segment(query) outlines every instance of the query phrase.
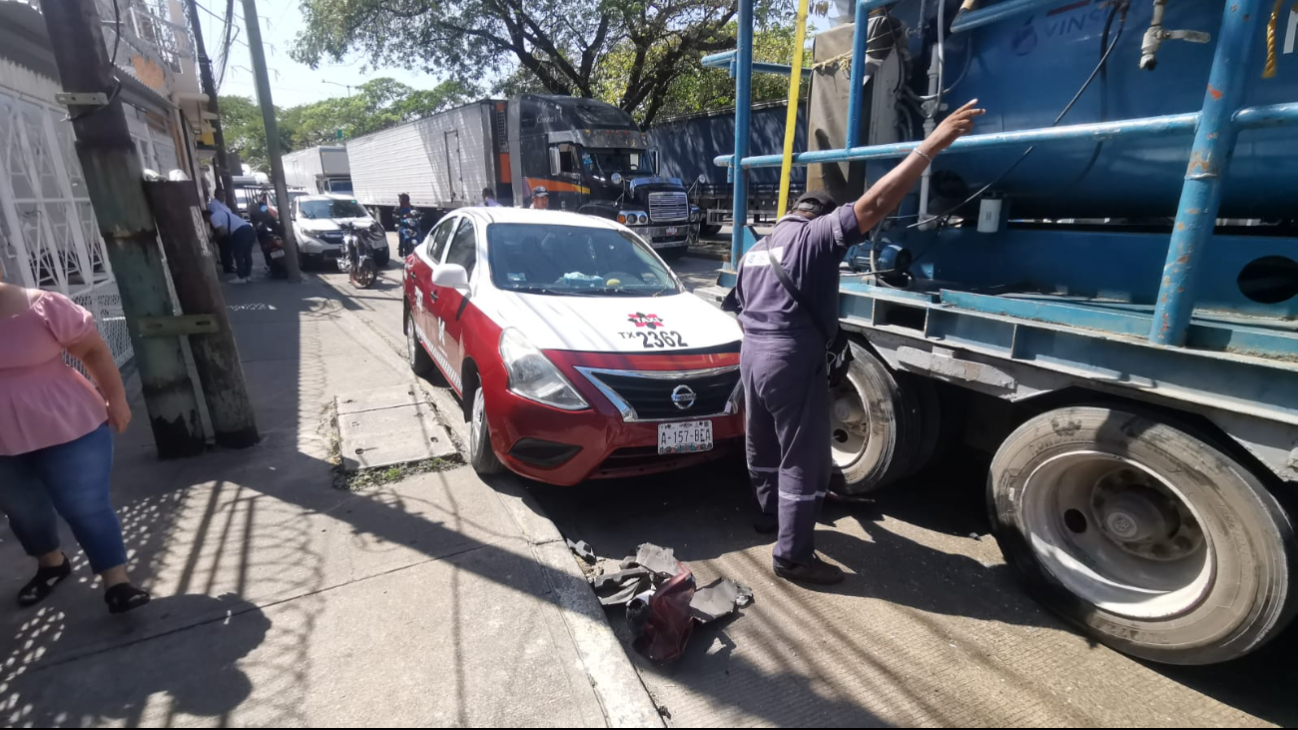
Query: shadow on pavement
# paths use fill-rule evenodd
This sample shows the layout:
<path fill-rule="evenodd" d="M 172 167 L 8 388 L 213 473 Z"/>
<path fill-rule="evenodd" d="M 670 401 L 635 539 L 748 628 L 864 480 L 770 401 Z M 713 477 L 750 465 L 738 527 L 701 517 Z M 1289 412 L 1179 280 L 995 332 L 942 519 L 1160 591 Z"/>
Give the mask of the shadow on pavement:
<path fill-rule="evenodd" d="M 334 394 L 406 381 L 410 375 L 368 352 L 342 324 L 342 307 L 353 304 L 309 275 L 301 286 L 266 280 L 224 288 L 263 442 L 246 451 L 215 450 L 184 461 L 159 461 L 142 419 L 118 441 L 114 474 L 114 500 L 122 520 L 133 580 L 154 592 L 154 604 L 125 616 L 110 617 L 75 541 L 64 531 L 64 547 L 73 560 L 75 575 L 39 608 L 21 613 L 9 601 L 33 568 L 6 529 L 0 537 L 0 719 L 6 725 L 67 726 L 192 724 L 181 714 L 215 718 L 218 725 L 236 724 L 233 714 L 256 691 L 255 725 L 305 726 L 313 679 L 329 669 L 311 665 L 327 591 L 353 581 L 355 571 L 377 575 L 432 559 L 449 560 L 476 550 L 474 560 L 456 560 L 446 589 L 452 609 L 437 625 L 458 620 L 462 574 L 546 601 L 557 602 L 554 587 L 570 584 L 574 577 L 538 564 L 516 538 L 507 546 L 491 528 L 465 519 L 444 479 L 433 487 L 440 504 L 425 504 L 389 489 L 352 493 L 334 488 L 326 414 Z M 444 629 L 457 648 L 454 665 L 443 668 L 455 686 L 452 710 L 429 723 L 469 724 L 476 716 L 466 664 L 480 672 L 481 656 L 474 656 L 459 624 Z M 356 368 L 328 365 L 341 356 L 355 361 Z M 372 609 L 381 612 L 387 599 L 379 598 Z M 133 407 L 144 416 L 138 396 Z"/>
<path fill-rule="evenodd" d="M 985 502 L 986 457 L 976 454 L 951 455 L 941 466 L 876 495 L 875 505 L 827 504 L 817 539 L 817 549 L 855 573 L 845 584 L 819 592 L 790 587 L 770 577 L 768 542 L 751 529 L 753 503 L 741 465 L 722 463 L 680 473 L 615 482 L 594 482 L 568 489 L 531 487 L 567 538 L 588 540 L 599 555 L 618 559 L 644 541 L 669 546 L 705 580 L 721 575 L 754 585 L 757 603 L 730 624 L 698 629 L 684 658 L 666 668 L 638 659 L 652 689 L 667 695 L 690 695 L 694 707 L 667 707 L 686 723 L 704 716 L 735 724 L 762 723 L 878 726 L 902 716 L 913 722 L 944 724 L 1022 724 L 1047 719 L 1085 724 L 1096 717 L 1060 700 L 1051 681 L 1066 681 L 1067 647 L 1047 662 L 1007 663 L 982 643 L 1014 626 L 1026 652 L 1039 643 L 1033 636 L 1062 635 L 1047 646 L 1079 646 L 1068 627 L 1027 598 L 990 537 Z M 1293 680 L 1298 678 L 1290 633 L 1278 645 L 1232 665 L 1192 668 L 1145 665 L 1152 674 L 1132 674 L 1152 690 L 1176 692 L 1174 683 L 1248 713 L 1285 727 L 1298 724 L 1298 703 L 1291 702 Z M 913 652 L 920 662 L 933 660 L 924 653 L 952 647 L 951 669 L 972 663 L 991 684 L 1008 683 L 1046 715 L 1014 718 L 1022 707 L 990 705 L 985 714 L 949 696 L 960 673 L 905 660 Z M 859 616 L 877 616 L 881 604 L 905 614 L 908 635 L 893 636 L 896 625 L 884 626 Z M 1084 666 L 1114 668 L 1137 666 L 1133 661 L 1110 655 Z M 986 623 L 988 629 L 975 635 L 951 634 L 968 619 Z M 1186 710 L 1177 722 L 1215 722 Z M 628 645 L 620 611 L 608 615 Z M 1047 667 L 1054 677 L 1035 676 L 1034 668 Z M 898 712 L 879 715 L 880 705 Z"/>
<path fill-rule="evenodd" d="M 178 595 L 156 599 L 148 610 L 155 614 L 222 615 L 228 618 L 213 620 L 192 628 L 201 638 L 202 652 L 194 657 L 194 637 L 171 633 L 133 642 L 128 640 L 94 652 L 67 656 L 59 661 L 43 662 L 39 660 L 23 665 L 16 676 L 3 682 L 3 695 L 22 704 L 6 706 L 10 726 L 53 727 L 80 727 L 117 721 L 130 728 L 160 723 L 169 726 L 178 714 L 227 719 L 228 713 L 250 696 L 253 683 L 237 663 L 264 641 L 271 622 L 256 606 L 233 596 Z M 30 622 L 33 636 L 39 637 L 68 626 L 55 610 L 37 610 Z M 167 708 L 145 715 L 151 701 L 164 697 Z M 21 683 L 27 690 L 20 695 L 11 694 L 12 685 Z M 91 662 L 76 661 L 102 654 Z"/>

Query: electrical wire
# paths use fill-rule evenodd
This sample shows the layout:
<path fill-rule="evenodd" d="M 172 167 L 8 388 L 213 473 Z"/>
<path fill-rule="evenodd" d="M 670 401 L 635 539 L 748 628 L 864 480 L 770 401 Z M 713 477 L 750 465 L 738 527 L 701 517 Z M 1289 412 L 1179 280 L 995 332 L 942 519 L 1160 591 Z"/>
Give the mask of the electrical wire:
<path fill-rule="evenodd" d="M 218 89 L 224 78 L 225 73 L 227 69 L 230 49 L 233 41 L 232 33 L 233 29 L 234 7 L 234 0 L 227 0 L 227 5 L 223 38 L 222 50 L 220 56 L 221 62 L 217 85 Z"/>
<path fill-rule="evenodd" d="M 929 115 L 929 119 L 935 119 L 940 110 L 944 93 L 945 43 L 945 14 L 946 0 L 938 0 L 937 17 L 937 54 L 938 62 L 937 91 Z"/>
<path fill-rule="evenodd" d="M 949 94 L 963 81 L 971 67 L 973 56 L 973 51 L 972 42 L 970 42 L 966 54 L 965 63 L 960 74 L 952 84 L 941 91 L 941 95 L 945 95 Z M 914 95 L 916 98 L 922 101 L 930 101 L 938 98 L 939 94 Z"/>
<path fill-rule="evenodd" d="M 1057 126 L 1076 104 L 1105 66 L 1109 57 L 1121 38 L 1127 16 L 1127 3 L 1116 3 L 1110 13 L 1110 19 L 1121 11 L 1119 26 L 1112 41 L 1104 51 L 1096 66 L 1086 80 L 1051 124 L 1050 128 Z M 1034 151 L 1036 144 L 1030 146 L 1010 165 L 995 178 L 964 200 L 942 213 L 909 226 L 911 228 L 926 224 L 934 220 L 941 220 L 944 225 L 952 214 L 980 197 L 1010 174 Z"/>

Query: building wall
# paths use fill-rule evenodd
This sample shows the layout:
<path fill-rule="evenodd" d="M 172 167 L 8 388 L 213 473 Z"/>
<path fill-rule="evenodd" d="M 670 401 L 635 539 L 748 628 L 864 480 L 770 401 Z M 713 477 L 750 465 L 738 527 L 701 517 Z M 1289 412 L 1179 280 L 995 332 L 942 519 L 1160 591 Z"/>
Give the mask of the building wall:
<path fill-rule="evenodd" d="M 59 85 L 43 22 L 34 0 L 0 0 L 0 258 L 4 281 L 61 292 L 91 310 L 120 367 L 134 357 L 118 290 L 73 145 L 74 136 L 64 108 L 54 102 Z M 180 6 L 165 0 L 119 0 L 119 8 L 123 14 L 117 65 L 128 128 L 144 168 L 164 173 L 185 166 L 186 155 L 177 152 L 175 139 L 186 139 L 174 129 L 178 116 L 170 100 L 171 87 L 196 88 L 192 63 L 185 63 L 193 49 L 184 26 L 165 20 Z M 112 22 L 105 22 L 104 35 L 110 54 L 118 42 Z M 99 0 L 101 16 L 107 21 L 114 17 L 111 1 Z"/>

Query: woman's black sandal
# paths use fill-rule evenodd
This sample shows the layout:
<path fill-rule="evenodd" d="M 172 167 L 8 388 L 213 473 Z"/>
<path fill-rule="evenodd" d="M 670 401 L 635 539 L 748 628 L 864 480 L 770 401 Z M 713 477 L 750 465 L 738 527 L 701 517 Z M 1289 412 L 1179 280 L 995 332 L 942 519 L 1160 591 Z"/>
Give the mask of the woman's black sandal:
<path fill-rule="evenodd" d="M 53 567 L 40 567 L 35 575 L 19 592 L 17 598 L 18 604 L 22 607 L 30 607 L 42 601 L 50 595 L 57 584 L 70 577 L 72 571 L 70 562 L 64 554 L 63 564 Z"/>
<path fill-rule="evenodd" d="M 111 614 L 121 614 L 143 606 L 150 602 L 151 598 L 149 593 L 128 583 L 123 583 L 108 588 L 105 594 L 105 600 Z"/>

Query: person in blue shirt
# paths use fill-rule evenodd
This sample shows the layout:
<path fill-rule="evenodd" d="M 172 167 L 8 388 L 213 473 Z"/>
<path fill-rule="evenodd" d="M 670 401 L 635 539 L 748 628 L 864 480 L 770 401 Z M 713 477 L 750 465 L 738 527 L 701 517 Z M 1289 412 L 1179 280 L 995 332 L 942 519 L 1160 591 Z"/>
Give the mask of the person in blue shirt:
<path fill-rule="evenodd" d="M 500 207 L 501 204 L 495 199 L 495 194 L 490 187 L 484 189 L 482 193 L 483 199 L 482 205 L 486 207 Z"/>
<path fill-rule="evenodd" d="M 810 191 L 801 196 L 768 236 L 752 247 L 741 260 L 732 299 L 744 334 L 739 363 L 745 402 L 748 469 L 765 521 L 757 525 L 759 532 L 779 532 L 772 559 L 774 574 L 787 580 L 826 585 L 844 580 L 840 568 L 821 560 L 814 551 L 814 528 L 831 479 L 830 399 L 826 366 L 826 336 L 821 326 L 838 327 L 838 268 L 850 247 L 858 243 L 905 199 L 936 155 L 972 129 L 974 118 L 984 113 L 973 100 L 949 115 L 931 134 L 857 200 L 839 207 L 825 191 Z M 806 311 L 780 280 L 776 264 L 813 311 Z"/>
<path fill-rule="evenodd" d="M 252 265 L 252 249 L 256 241 L 255 231 L 251 223 L 234 212 L 217 198 L 213 198 L 208 203 L 206 215 L 216 233 L 219 247 L 222 240 L 226 241 L 220 252 L 223 266 L 226 272 L 236 274 L 230 283 L 243 284 L 250 282 Z"/>

